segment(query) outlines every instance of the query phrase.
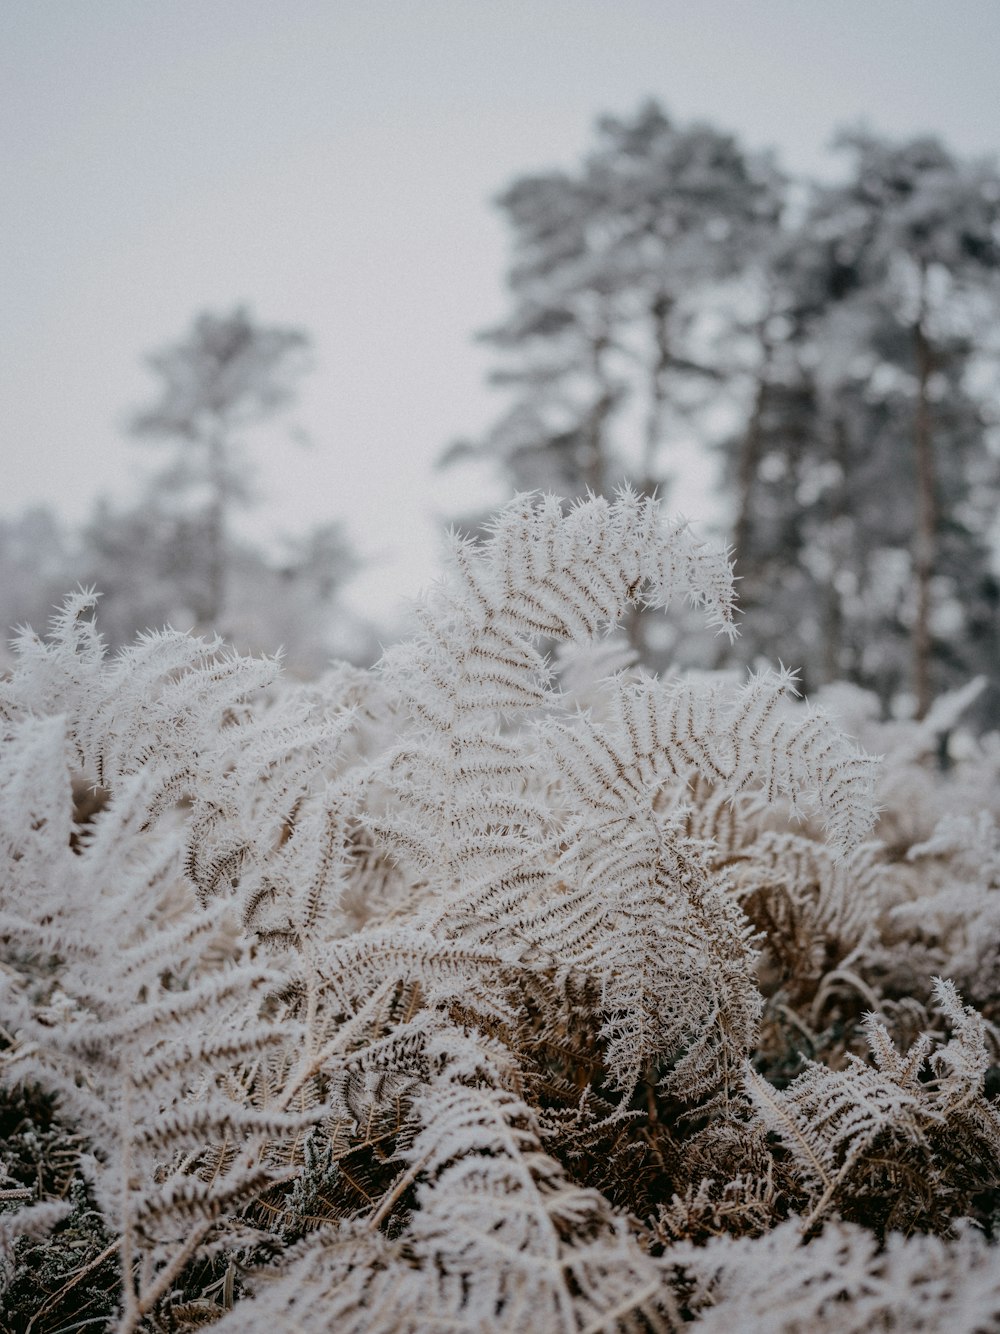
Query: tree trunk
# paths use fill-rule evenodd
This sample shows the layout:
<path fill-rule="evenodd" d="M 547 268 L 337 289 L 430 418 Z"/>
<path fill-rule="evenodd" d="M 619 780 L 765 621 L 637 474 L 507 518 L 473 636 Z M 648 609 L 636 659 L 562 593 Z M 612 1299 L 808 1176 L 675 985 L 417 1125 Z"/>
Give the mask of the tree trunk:
<path fill-rule="evenodd" d="M 645 428 L 641 474 L 636 483 L 638 491 L 643 495 L 652 496 L 663 482 L 656 472 L 656 457 L 663 438 L 668 397 L 667 390 L 667 379 L 672 363 L 669 340 L 668 323 L 673 303 L 668 294 L 660 292 L 654 298 L 649 307 L 654 352 L 649 369 L 648 390 L 648 404 Z M 650 666 L 644 613 L 636 607 L 626 617 L 624 626 L 630 646 L 636 653 L 641 661 Z"/>
<path fill-rule="evenodd" d="M 737 508 L 732 533 L 732 552 L 738 577 L 743 581 L 739 584 L 741 606 L 744 612 L 752 605 L 755 592 L 755 574 L 759 585 L 762 566 L 759 555 L 756 564 L 750 556 L 750 536 L 753 518 L 754 485 L 763 455 L 764 438 L 763 421 L 768 402 L 768 379 L 774 348 L 766 333 L 770 310 L 759 323 L 756 330 L 761 354 L 750 413 L 740 446 L 736 467 Z M 724 641 L 719 644 L 714 663 L 715 670 L 720 670 L 736 659 L 731 645 Z"/>
<path fill-rule="evenodd" d="M 847 494 L 847 482 L 850 464 L 847 427 L 843 417 L 838 415 L 833 425 L 833 458 L 840 471 L 841 479 L 830 500 L 829 524 L 834 534 L 829 550 L 835 566 L 827 588 L 823 622 L 823 655 L 822 679 L 826 682 L 838 680 L 844 673 L 843 653 L 844 623 L 842 595 L 836 583 L 837 566 L 844 554 L 843 525 L 850 518 Z"/>
<path fill-rule="evenodd" d="M 749 545 L 754 483 L 762 458 L 764 437 L 763 419 L 768 397 L 768 378 L 773 356 L 773 347 L 766 333 L 766 319 L 757 328 L 761 351 L 761 361 L 757 376 L 753 404 L 740 451 L 737 468 L 738 507 L 733 532 L 734 555 L 737 561 L 745 560 Z"/>
<path fill-rule="evenodd" d="M 207 596 L 204 618 L 209 627 L 217 630 L 224 610 L 226 587 L 226 512 L 229 493 L 224 442 L 216 435 L 208 443 L 208 464 L 210 495 L 207 517 L 207 557 L 206 578 Z"/>
<path fill-rule="evenodd" d="M 606 323 L 592 340 L 590 347 L 590 370 L 598 390 L 597 396 L 587 415 L 585 427 L 586 437 L 586 458 L 582 471 L 582 479 L 586 489 L 597 495 L 604 494 L 608 486 L 606 426 L 616 401 L 613 385 L 607 373 L 606 356 L 610 343 L 610 335 Z"/>
<path fill-rule="evenodd" d="M 673 302 L 667 294 L 661 292 L 654 299 L 650 307 L 654 353 L 649 376 L 649 400 L 645 434 L 642 477 L 638 488 L 645 494 L 652 494 L 660 480 L 656 474 L 656 457 L 663 438 L 667 403 L 667 378 L 672 362 L 669 339 L 668 324 Z"/>
<path fill-rule="evenodd" d="M 931 660 L 932 646 L 930 624 L 931 602 L 931 586 L 935 568 L 938 518 L 928 385 L 933 369 L 933 355 L 926 328 L 926 264 L 922 263 L 920 269 L 920 301 L 913 333 L 918 385 L 914 432 L 917 504 L 913 557 L 916 603 L 916 611 L 913 634 L 913 686 L 918 720 L 925 717 L 932 703 Z"/>

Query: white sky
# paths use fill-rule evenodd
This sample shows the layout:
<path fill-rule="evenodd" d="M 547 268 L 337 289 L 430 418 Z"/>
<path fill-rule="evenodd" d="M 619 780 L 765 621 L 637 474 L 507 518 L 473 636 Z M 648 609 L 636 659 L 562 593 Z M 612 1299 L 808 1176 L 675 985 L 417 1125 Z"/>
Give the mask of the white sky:
<path fill-rule="evenodd" d="M 122 432 L 122 423 L 155 389 L 141 355 L 182 335 L 196 311 L 248 302 L 259 320 L 301 326 L 314 337 L 316 370 L 304 383 L 295 418 L 315 442 L 303 451 L 278 427 L 260 464 L 263 502 L 251 518 L 261 536 L 343 518 L 362 553 L 379 558 L 352 594 L 382 614 L 430 575 L 440 518 L 468 499 L 457 478 L 433 472 L 432 461 L 451 439 L 480 432 L 500 406 L 482 382 L 489 358 L 470 336 L 502 313 L 506 237 L 489 201 L 516 173 L 577 162 L 599 112 L 629 114 L 650 94 L 680 121 L 704 116 L 756 148 L 775 146 L 790 170 L 830 172 L 825 149 L 836 126 L 861 120 L 894 137 L 931 130 L 962 154 L 994 153 L 1000 147 L 999 0 L 89 0 L 0 0 L 0 513 L 44 502 L 79 520 L 100 492 L 127 498 L 147 454 Z M 693 460 L 691 483 L 675 495 L 680 507 L 703 507 L 705 468 Z"/>

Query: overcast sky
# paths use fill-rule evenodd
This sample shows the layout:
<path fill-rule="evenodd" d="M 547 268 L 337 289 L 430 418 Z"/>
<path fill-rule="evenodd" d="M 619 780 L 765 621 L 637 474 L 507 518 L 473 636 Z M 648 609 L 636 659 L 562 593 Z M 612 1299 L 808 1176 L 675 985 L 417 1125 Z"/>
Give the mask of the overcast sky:
<path fill-rule="evenodd" d="M 305 451 L 278 428 L 260 468 L 261 503 L 252 518 L 262 535 L 343 518 L 362 552 L 379 558 L 353 594 L 382 611 L 427 579 L 440 518 L 463 499 L 459 482 L 432 471 L 433 459 L 450 440 L 482 430 L 499 406 L 482 384 L 487 357 L 470 336 L 502 313 L 505 237 L 489 201 L 515 173 L 577 162 L 599 112 L 630 113 L 649 95 L 680 120 L 702 117 L 739 134 L 749 148 L 774 147 L 792 171 L 834 171 L 825 149 L 836 126 L 861 120 L 894 137 L 931 130 L 964 155 L 1000 150 L 1000 0 L 334 0 L 0 0 L 0 513 L 44 502 L 78 520 L 100 492 L 128 498 L 146 451 L 127 440 L 121 424 L 154 390 L 141 355 L 182 335 L 196 311 L 248 303 L 259 320 L 301 326 L 314 336 L 316 369 L 304 386 L 294 419 L 314 441 Z M 698 509 L 703 468 L 677 500 Z"/>

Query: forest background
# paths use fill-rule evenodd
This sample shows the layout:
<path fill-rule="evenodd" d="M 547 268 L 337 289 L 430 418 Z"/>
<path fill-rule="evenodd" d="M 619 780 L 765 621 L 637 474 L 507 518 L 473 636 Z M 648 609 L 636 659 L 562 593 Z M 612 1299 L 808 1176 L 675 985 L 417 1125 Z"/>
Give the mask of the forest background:
<path fill-rule="evenodd" d="M 16 205 L 10 259 L 34 276 L 13 285 L 27 314 L 8 365 L 6 503 L 0 534 L 0 622 L 39 624 L 77 582 L 101 589 L 103 632 L 117 645 L 147 626 L 215 627 L 246 650 L 286 649 L 293 671 L 315 675 L 331 654 L 370 662 L 397 627 L 399 594 L 416 595 L 447 521 L 474 522 L 517 488 L 544 488 L 569 497 L 631 481 L 734 544 L 747 630 L 736 653 L 750 663 L 779 645 L 808 688 L 842 677 L 876 690 L 886 710 L 923 713 L 936 692 L 995 669 L 997 625 L 997 179 L 979 72 L 996 10 L 972 5 L 946 20 L 935 5 L 897 6 L 821 19 L 779 2 L 749 24 L 737 5 L 707 5 L 695 25 L 673 10 L 639 4 L 618 18 L 610 49 L 600 6 L 572 29 L 560 5 L 538 20 L 538 53 L 522 59 L 524 105 L 510 120 L 509 76 L 470 87 L 489 44 L 517 36 L 517 5 L 499 22 L 432 5 L 419 23 L 394 6 L 396 43 L 365 22 L 302 5 L 280 39 L 263 29 L 257 6 L 184 25 L 110 6 L 89 28 L 65 6 L 47 23 L 7 14 L 13 126 L 39 152 Z M 726 665 L 701 636 L 635 620 L 629 635 L 651 664 Z M 328 227 L 311 280 L 352 317 L 356 346 L 328 345 L 292 263 Z M 178 262 L 175 212 L 160 192 L 188 185 L 186 252 L 236 252 L 196 289 L 194 260 Z M 325 153 L 343 200 L 287 191 L 281 220 L 268 211 L 266 186 L 311 173 Z M 479 96 L 479 193 L 441 175 L 465 164 L 469 135 L 455 114 Z M 144 278 L 113 264 L 100 220 L 162 270 Z M 808 60 L 823 45 L 813 87 L 750 76 Z M 433 419 L 426 403 L 443 398 L 439 367 L 458 347 L 468 375 L 449 374 L 450 415 Z M 436 47 L 439 92 L 414 93 L 419 51 Z M 385 224 L 359 252 L 363 178 Z M 279 90 L 267 115 L 251 112 L 246 87 L 255 74 Z M 378 107 L 351 82 L 349 53 L 384 92 Z M 424 148 L 419 169 L 404 169 L 406 109 Z M 102 89 L 84 88 L 72 43 L 106 73 Z M 61 273 L 62 307 L 32 248 L 47 245 Z M 555 70 L 557 50 L 591 80 L 586 96 Z M 178 398 L 178 370 L 185 357 L 206 401 Z M 207 155 L 195 143 L 194 109 L 208 116 Z M 333 384 L 338 406 L 326 424 L 315 412 Z M 347 169 L 338 136 L 353 139 L 358 175 Z M 282 301 L 273 299 L 275 266 L 289 278 Z M 944 101 L 930 70 L 952 72 Z M 112 305 L 126 285 L 137 293 L 129 309 Z M 481 250 L 467 244 L 473 204 Z M 343 264 L 365 261 L 350 287 Z"/>

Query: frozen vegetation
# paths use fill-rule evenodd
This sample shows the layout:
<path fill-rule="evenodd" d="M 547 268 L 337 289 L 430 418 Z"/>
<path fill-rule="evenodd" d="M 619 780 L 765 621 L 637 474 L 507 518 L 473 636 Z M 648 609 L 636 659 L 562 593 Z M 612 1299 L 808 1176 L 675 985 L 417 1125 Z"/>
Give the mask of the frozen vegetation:
<path fill-rule="evenodd" d="M 217 642 L 164 631 L 107 655 L 86 593 L 69 597 L 45 639 L 25 631 L 0 694 L 0 751 L 1 1328 L 262 1331 L 668 1331 L 968 1331 L 1000 1329 L 998 1052 L 1000 891 L 996 742 L 959 731 L 974 688 L 937 699 L 922 721 L 884 723 L 874 698 L 853 686 L 828 687 L 814 706 L 797 698 L 789 671 L 647 674 L 612 630 L 641 606 L 672 617 L 686 599 L 725 640 L 735 632 L 729 558 L 633 492 L 572 505 L 521 495 L 477 542 L 454 540 L 443 576 L 418 609 L 416 630 L 370 670 L 340 665 L 310 685 L 283 680 L 274 661 L 236 656 Z"/>

